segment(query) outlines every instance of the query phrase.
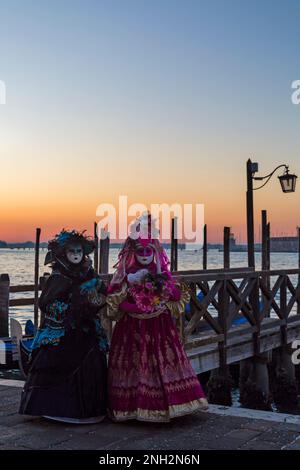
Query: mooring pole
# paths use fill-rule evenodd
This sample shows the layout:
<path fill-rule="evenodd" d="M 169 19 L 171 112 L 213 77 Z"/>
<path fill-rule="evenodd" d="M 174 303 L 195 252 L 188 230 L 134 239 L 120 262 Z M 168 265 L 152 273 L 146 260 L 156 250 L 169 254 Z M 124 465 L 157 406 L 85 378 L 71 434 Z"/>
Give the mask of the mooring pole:
<path fill-rule="evenodd" d="M 224 234 L 223 247 L 224 253 L 223 251 L 224 257 L 223 261 L 224 267 L 224 269 L 229 269 L 230 267 L 230 227 L 224 227 Z"/>
<path fill-rule="evenodd" d="M 107 274 L 109 271 L 109 252 L 110 242 L 109 233 L 104 231 L 101 232 L 100 245 L 100 256 L 99 269 L 99 273 L 103 274 Z"/>
<path fill-rule="evenodd" d="M 261 258 L 262 264 L 262 270 L 264 271 L 268 269 L 268 232 L 267 215 L 267 211 L 263 209 L 261 214 L 262 222 L 262 260 Z"/>
<path fill-rule="evenodd" d="M 297 228 L 298 240 L 298 267 L 300 270 L 300 227 Z M 297 306 L 297 313 L 300 314 L 300 301 L 299 299 Z M 300 288 L 300 273 L 298 276 L 298 288 Z"/>
<path fill-rule="evenodd" d="M 97 274 L 99 270 L 99 253 L 98 255 L 99 247 L 99 241 L 97 229 L 97 224 L 98 223 L 94 222 L 94 240 L 95 244 L 94 257 L 94 269 Z"/>
<path fill-rule="evenodd" d="M 36 331 L 38 327 L 39 318 L 38 317 L 39 310 L 38 308 L 39 290 L 39 255 L 40 241 L 41 229 L 37 227 L 36 232 L 35 253 L 35 261 L 34 282 L 34 326 Z"/>
<path fill-rule="evenodd" d="M 262 271 L 270 271 L 270 239 L 269 241 L 270 235 L 270 225 L 267 221 L 267 211 L 262 209 L 262 266 L 261 264 Z M 263 274 L 262 278 L 269 291 L 270 287 L 270 277 L 268 274 Z M 267 301 L 267 297 L 264 295 L 262 295 L 263 304 L 265 305 Z M 270 308 L 266 312 L 266 316 L 270 316 Z"/>
<path fill-rule="evenodd" d="M 246 196 L 247 208 L 247 233 L 248 255 L 248 266 L 255 268 L 255 260 L 254 237 L 254 215 L 253 192 L 253 164 L 251 160 L 252 159 L 248 159 L 247 164 L 247 192 Z"/>
<path fill-rule="evenodd" d="M 0 337 L 8 337 L 9 331 L 8 332 L 9 309 L 9 298 L 10 280 L 8 274 L 1 274 L 0 277 Z"/>
<path fill-rule="evenodd" d="M 207 385 L 208 391 L 208 399 L 210 403 L 221 404 L 227 406 L 231 406 L 232 402 L 231 391 L 231 387 L 232 383 L 227 362 L 227 340 L 228 326 L 227 321 L 230 299 L 227 288 L 227 280 L 222 280 L 222 286 L 218 293 L 218 302 L 219 306 L 218 313 L 218 322 L 221 327 L 223 337 L 223 341 L 218 342 L 219 356 L 219 367 L 211 371 L 209 380 Z"/>
<path fill-rule="evenodd" d="M 178 269 L 178 246 L 177 225 L 177 218 L 175 217 L 176 218 L 172 218 L 171 235 L 171 271 L 177 271 Z"/>
<path fill-rule="evenodd" d="M 208 251 L 207 242 L 207 226 L 205 223 L 203 230 L 203 270 L 206 270 L 207 268 L 207 249 Z"/>

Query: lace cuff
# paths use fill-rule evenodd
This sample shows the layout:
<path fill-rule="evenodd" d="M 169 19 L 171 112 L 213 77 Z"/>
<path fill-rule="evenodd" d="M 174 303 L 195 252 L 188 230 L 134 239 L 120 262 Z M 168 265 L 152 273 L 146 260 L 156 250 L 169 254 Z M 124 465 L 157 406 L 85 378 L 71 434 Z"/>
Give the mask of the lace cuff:
<path fill-rule="evenodd" d="M 102 293 L 100 293 L 96 288 L 92 288 L 87 292 L 86 296 L 87 295 L 88 302 L 91 306 L 98 307 L 100 310 L 100 307 L 104 306 L 105 302 L 105 299 Z"/>

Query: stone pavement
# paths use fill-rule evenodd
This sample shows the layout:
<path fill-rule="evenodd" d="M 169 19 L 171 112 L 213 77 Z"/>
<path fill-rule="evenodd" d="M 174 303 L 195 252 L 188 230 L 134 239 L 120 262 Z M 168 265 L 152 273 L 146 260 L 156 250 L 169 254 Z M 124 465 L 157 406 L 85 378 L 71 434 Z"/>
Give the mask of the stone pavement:
<path fill-rule="evenodd" d="M 56 423 L 41 418 L 25 417 L 17 414 L 21 390 L 20 386 L 9 386 L 2 380 L 0 387 L 0 450 L 35 449 L 63 449 L 128 450 L 178 450 L 227 449 L 231 450 L 240 449 L 270 450 L 275 449 L 300 449 L 300 420 L 293 422 L 293 416 L 290 422 L 273 421 L 266 413 L 267 420 L 248 417 L 230 416 L 230 409 L 212 406 L 212 412 L 206 413 L 202 412 L 174 420 L 170 423 L 164 424 L 156 424 L 133 422 L 118 424 L 112 422 L 108 419 L 98 425 L 68 425 Z"/>

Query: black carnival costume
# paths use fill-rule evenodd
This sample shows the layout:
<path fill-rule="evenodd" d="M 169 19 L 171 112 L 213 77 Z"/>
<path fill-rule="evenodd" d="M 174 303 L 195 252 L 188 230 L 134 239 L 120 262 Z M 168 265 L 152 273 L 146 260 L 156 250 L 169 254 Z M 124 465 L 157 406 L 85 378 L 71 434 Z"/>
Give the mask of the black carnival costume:
<path fill-rule="evenodd" d="M 64 230 L 50 242 L 45 264 L 52 264 L 52 273 L 48 279 L 42 292 L 39 303 L 42 314 L 41 326 L 35 336 L 31 353 L 29 374 L 22 393 L 20 409 L 20 413 L 51 418 L 63 421 L 79 423 L 100 421 L 106 413 L 107 403 L 107 372 L 106 353 L 108 349 L 106 337 L 100 321 L 99 311 L 104 302 L 105 286 L 93 270 L 88 256 L 94 249 L 94 243 L 82 234 L 75 231 L 69 232 Z M 68 249 L 71 254 L 68 258 Z"/>

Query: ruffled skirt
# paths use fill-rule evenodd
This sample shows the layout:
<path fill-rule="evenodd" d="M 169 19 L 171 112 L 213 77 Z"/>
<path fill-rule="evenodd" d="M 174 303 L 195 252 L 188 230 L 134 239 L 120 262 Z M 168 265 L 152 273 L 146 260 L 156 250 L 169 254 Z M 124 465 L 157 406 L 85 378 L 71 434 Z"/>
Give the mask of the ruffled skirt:
<path fill-rule="evenodd" d="M 117 421 L 135 419 L 143 421 L 166 422 L 175 417 L 191 413 L 201 409 L 207 409 L 207 402 L 200 383 L 188 359 L 182 344 L 175 323 L 168 310 L 156 317 L 147 319 L 140 319 L 125 315 L 115 326 L 111 343 L 109 359 L 108 380 L 109 409 L 112 418 Z"/>
<path fill-rule="evenodd" d="M 105 415 L 107 408 L 107 371 L 106 354 L 100 348 L 96 338 L 77 330 L 64 336 L 58 345 L 52 345 L 42 346 L 33 353 L 29 374 L 21 395 L 20 413 L 37 416 L 62 417 L 81 419 Z"/>

